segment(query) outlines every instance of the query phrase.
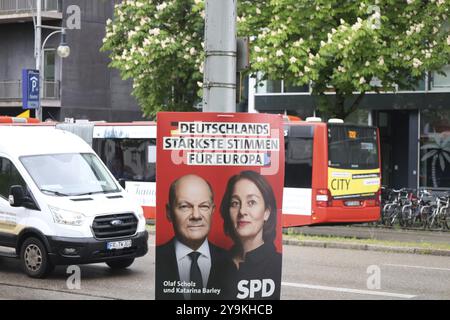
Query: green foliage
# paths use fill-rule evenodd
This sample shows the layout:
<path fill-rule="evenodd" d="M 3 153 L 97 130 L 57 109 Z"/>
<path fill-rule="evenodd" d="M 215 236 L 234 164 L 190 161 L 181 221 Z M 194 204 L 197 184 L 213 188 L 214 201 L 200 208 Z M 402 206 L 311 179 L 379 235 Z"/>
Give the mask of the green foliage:
<path fill-rule="evenodd" d="M 450 62 L 450 40 L 447 21 L 450 1 L 438 0 L 423 1 L 419 0 L 371 0 L 353 1 L 331 0 L 269 0 L 265 1 L 241 1 L 241 15 L 239 29 L 241 33 L 254 36 L 251 49 L 252 72 L 262 71 L 270 79 L 282 79 L 297 85 L 312 83 L 313 94 L 323 97 L 318 100 L 319 107 L 343 118 L 355 109 L 362 99 L 351 99 L 354 92 L 364 93 L 370 91 L 391 91 L 396 83 L 405 88 L 413 88 L 426 71 L 438 70 Z M 333 107 L 323 94 L 330 91 L 336 92 Z"/>
<path fill-rule="evenodd" d="M 238 35 L 251 37 L 251 73 L 261 72 L 272 79 L 283 79 L 294 85 L 312 84 L 313 94 L 322 97 L 319 101 L 320 108 L 332 115 L 343 117 L 355 110 L 361 99 L 352 97 L 353 92 L 390 91 L 397 84 L 404 88 L 413 88 L 426 71 L 437 71 L 450 62 L 450 40 L 448 19 L 450 0 L 369 0 L 353 1 L 331 0 L 238 0 Z M 191 110 L 200 99 L 202 80 L 204 17 L 204 0 L 125 0 L 115 7 L 114 21 L 107 24 L 107 32 L 102 49 L 110 52 L 111 66 L 119 69 L 124 78 L 132 78 L 134 82 L 133 94 L 137 97 L 146 115 L 154 116 L 158 110 Z M 324 94 L 330 91 L 336 92 L 334 103 Z"/>
<path fill-rule="evenodd" d="M 115 6 L 114 21 L 108 21 L 102 51 L 109 51 L 109 55 L 112 61 L 109 66 L 119 69 L 124 79 L 133 78 L 133 94 L 138 100 L 146 116 L 154 117 L 159 110 L 179 110 L 184 111 L 193 110 L 193 106 L 199 101 L 199 92 L 203 78 L 201 70 L 203 62 L 203 44 L 204 24 L 203 17 L 204 13 L 203 2 L 196 0 L 158 1 L 152 0 L 126 0 Z"/>

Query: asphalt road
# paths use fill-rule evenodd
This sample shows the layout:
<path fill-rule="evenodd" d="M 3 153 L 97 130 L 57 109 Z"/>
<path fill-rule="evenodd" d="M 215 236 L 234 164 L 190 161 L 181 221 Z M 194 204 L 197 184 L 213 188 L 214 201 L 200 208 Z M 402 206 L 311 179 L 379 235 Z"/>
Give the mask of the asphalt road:
<path fill-rule="evenodd" d="M 450 257 L 389 253 L 366 251 L 290 246 L 284 245 L 282 299 L 450 299 Z M 154 236 L 151 236 L 149 242 L 151 246 L 148 254 L 143 258 L 137 259 L 130 269 L 119 273 L 112 273 L 105 264 L 81 266 L 80 289 L 69 289 L 67 285 L 68 275 L 66 267 L 58 267 L 49 278 L 42 280 L 27 278 L 20 269 L 19 261 L 0 258 L 0 299 L 154 299 Z"/>
<path fill-rule="evenodd" d="M 341 249 L 333 249 L 306 247 L 284 246 L 283 259 L 283 276 L 282 299 L 356 299 L 361 300 L 376 299 L 450 299 L 450 257 L 377 252 Z M 380 276 L 376 280 L 376 275 Z"/>

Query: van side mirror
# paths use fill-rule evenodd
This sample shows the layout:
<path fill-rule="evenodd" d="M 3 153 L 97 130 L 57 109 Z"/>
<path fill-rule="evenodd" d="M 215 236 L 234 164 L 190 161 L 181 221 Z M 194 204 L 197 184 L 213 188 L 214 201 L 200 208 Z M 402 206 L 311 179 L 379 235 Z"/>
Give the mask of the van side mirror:
<path fill-rule="evenodd" d="M 118 181 L 122 188 L 125 189 L 125 182 L 126 180 L 122 178 L 119 178 Z"/>
<path fill-rule="evenodd" d="M 32 209 L 35 209 L 36 207 L 33 200 L 25 195 L 24 188 L 20 185 L 14 185 L 10 187 L 9 198 L 9 202 L 12 207 L 24 207 Z"/>

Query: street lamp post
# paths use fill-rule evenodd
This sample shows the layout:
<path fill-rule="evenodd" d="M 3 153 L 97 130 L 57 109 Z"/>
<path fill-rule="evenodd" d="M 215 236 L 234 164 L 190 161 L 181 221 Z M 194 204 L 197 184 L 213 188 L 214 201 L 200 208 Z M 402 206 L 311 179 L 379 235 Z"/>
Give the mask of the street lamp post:
<path fill-rule="evenodd" d="M 66 31 L 64 27 L 48 26 L 42 24 L 42 0 L 36 0 L 36 13 L 35 36 L 35 47 L 36 69 L 39 73 L 39 89 L 42 89 L 42 84 L 43 78 L 41 74 L 42 58 L 45 45 L 49 38 L 55 34 L 61 33 L 61 42 L 57 49 L 57 53 L 61 58 L 65 58 L 69 56 L 70 52 L 70 48 L 66 42 Z M 36 117 L 41 121 L 43 121 L 43 108 L 41 105 L 41 90 L 39 90 L 39 106 L 36 112 Z M 42 28 L 53 30 L 45 39 L 41 45 Z"/>

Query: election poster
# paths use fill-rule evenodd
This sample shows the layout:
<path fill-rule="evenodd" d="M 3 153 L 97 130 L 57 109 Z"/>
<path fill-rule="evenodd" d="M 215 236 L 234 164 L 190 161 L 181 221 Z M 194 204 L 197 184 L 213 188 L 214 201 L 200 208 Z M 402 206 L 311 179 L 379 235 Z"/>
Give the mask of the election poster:
<path fill-rule="evenodd" d="M 281 211 L 284 177 L 284 141 L 282 115 L 237 113 L 159 112 L 157 118 L 156 252 L 155 299 L 185 300 L 248 299 L 280 299 L 282 253 Z"/>

